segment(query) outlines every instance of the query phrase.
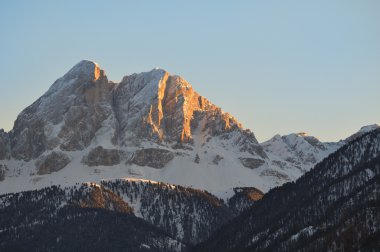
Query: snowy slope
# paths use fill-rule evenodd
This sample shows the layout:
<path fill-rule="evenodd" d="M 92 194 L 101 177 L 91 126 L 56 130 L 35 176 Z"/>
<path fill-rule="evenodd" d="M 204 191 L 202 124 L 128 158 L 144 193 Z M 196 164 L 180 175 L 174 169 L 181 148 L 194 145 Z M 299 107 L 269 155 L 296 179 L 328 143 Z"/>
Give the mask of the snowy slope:
<path fill-rule="evenodd" d="M 371 124 L 373 125 L 369 125 L 361 127 L 359 131 L 345 139 L 345 140 L 343 141 L 348 142 L 352 141 L 361 136 L 367 133 L 375 130 L 380 128 L 380 126 L 377 124 Z"/>

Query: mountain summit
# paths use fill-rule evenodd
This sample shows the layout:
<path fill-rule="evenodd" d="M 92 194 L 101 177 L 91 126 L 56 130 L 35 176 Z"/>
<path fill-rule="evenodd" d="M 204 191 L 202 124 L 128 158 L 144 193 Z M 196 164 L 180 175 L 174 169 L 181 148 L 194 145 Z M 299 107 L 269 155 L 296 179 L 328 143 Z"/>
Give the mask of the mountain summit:
<path fill-rule="evenodd" d="M 231 196 L 232 188 L 237 187 L 253 186 L 265 192 L 271 188 L 296 179 L 322 159 L 342 145 L 322 143 L 315 138 L 302 133 L 285 136 L 276 136 L 268 142 L 260 145 L 251 131 L 246 129 L 233 117 L 196 92 L 190 84 L 183 78 L 158 68 L 146 72 L 125 76 L 119 84 L 109 81 L 104 71 L 95 62 L 84 60 L 77 64 L 62 77 L 55 81 L 48 91 L 19 114 L 12 130 L 8 133 L 0 130 L 0 191 L 9 192 L 39 188 L 53 184 L 71 185 L 75 183 L 88 181 L 99 182 L 104 179 L 130 177 L 143 178 L 209 190 L 221 197 Z"/>
<path fill-rule="evenodd" d="M 77 64 L 62 77 L 55 81 L 45 94 L 19 114 L 12 130 L 8 133 L 0 131 L 0 168 L 3 180 L 0 184 L 3 192 L 37 188 L 52 184 L 69 184 L 91 180 L 96 181 L 112 177 L 141 177 L 181 184 L 207 189 L 223 190 L 228 187 L 247 185 L 259 181 L 263 187 L 268 183 L 260 177 L 260 172 L 268 168 L 268 158 L 252 132 L 244 129 L 236 119 L 197 93 L 186 80 L 161 69 L 125 76 L 119 84 L 108 81 L 105 71 L 92 61 L 83 60 Z M 256 171 L 251 169 L 261 168 Z"/>

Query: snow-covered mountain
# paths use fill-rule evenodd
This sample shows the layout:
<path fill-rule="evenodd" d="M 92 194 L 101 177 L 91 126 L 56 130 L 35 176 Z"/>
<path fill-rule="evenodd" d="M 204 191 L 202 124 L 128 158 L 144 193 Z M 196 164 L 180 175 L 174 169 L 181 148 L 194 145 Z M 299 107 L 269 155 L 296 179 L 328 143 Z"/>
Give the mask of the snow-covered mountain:
<path fill-rule="evenodd" d="M 367 133 L 375 130 L 380 128 L 380 126 L 377 124 L 371 124 L 373 125 L 369 125 L 361 127 L 359 131 L 345 139 L 344 141 L 346 142 L 350 142 L 363 135 Z"/>
<path fill-rule="evenodd" d="M 132 251 L 234 251 L 238 250 L 277 251 L 312 250 L 318 251 L 347 250 L 352 245 L 358 250 L 376 251 L 379 246 L 379 191 L 380 133 L 378 125 L 365 126 L 352 136 L 336 143 L 325 143 L 305 133 L 276 136 L 260 145 L 252 132 L 246 129 L 233 117 L 197 93 L 186 80 L 160 69 L 124 77 L 120 83 L 111 82 L 95 62 L 81 61 L 66 74 L 55 82 L 43 96 L 20 113 L 11 132 L 0 131 L 0 251 L 11 251 L 32 248 L 36 250 L 72 251 L 84 248 L 95 251 L 119 251 L 127 248 Z M 297 181 L 269 190 L 300 177 Z"/>
<path fill-rule="evenodd" d="M 275 168 L 271 167 L 269 159 L 251 131 L 245 130 L 237 120 L 194 91 L 190 84 L 180 77 L 159 69 L 124 77 L 120 83 L 109 82 L 106 75 L 95 62 L 81 61 L 66 74 L 55 82 L 46 93 L 31 105 L 20 113 L 10 133 L 0 131 L 0 162 L 3 180 L 0 184 L 0 191 L 9 192 L 39 188 L 53 184 L 70 185 L 77 182 L 90 181 L 98 182 L 102 179 L 112 178 L 137 177 L 208 189 L 214 192 L 223 192 L 233 187 L 254 185 L 265 191 L 288 180 L 287 177 L 276 176 Z"/>
<path fill-rule="evenodd" d="M 88 181 L 99 183 L 102 179 L 123 178 L 128 177 L 143 178 L 207 190 L 223 198 L 233 197 L 235 187 L 254 187 L 264 192 L 271 188 L 296 179 L 312 166 L 339 147 L 341 143 L 333 144 L 321 143 L 314 138 L 297 135 L 278 137 L 260 145 L 251 131 L 246 129 L 233 117 L 197 93 L 187 81 L 162 69 L 154 69 L 148 72 L 125 76 L 119 84 L 109 81 L 104 71 L 94 62 L 85 60 L 74 66 L 70 71 L 53 83 L 47 92 L 31 105 L 22 111 L 15 122 L 13 129 L 9 132 L 0 131 L 0 191 L 6 193 L 40 188 L 56 184 L 67 186 Z"/>
<path fill-rule="evenodd" d="M 308 171 L 316 164 L 345 144 L 345 141 L 333 142 L 320 142 L 317 138 L 312 136 L 308 136 L 304 131 L 300 133 L 294 133 L 287 135 L 281 136 L 277 135 L 267 141 L 262 143 L 262 145 L 265 151 L 274 155 L 282 159 L 281 163 L 285 165 L 293 165 L 304 171 Z"/>
<path fill-rule="evenodd" d="M 66 187 L 52 186 L 37 190 L 0 195 L 0 251 L 23 250 L 27 247 L 33 248 L 32 252 L 42 250 L 75 251 L 90 247 L 96 251 L 120 251 L 119 247 L 133 251 L 187 251 L 197 244 L 208 239 L 219 227 L 234 217 L 262 197 L 262 193 L 254 188 L 236 188 L 239 192 L 236 196 L 232 197 L 228 204 L 207 192 L 195 189 L 153 181 L 138 179 L 118 179 L 103 181 L 99 184 L 93 183 L 84 183 Z M 98 240 L 104 240 L 104 244 Z"/>
<path fill-rule="evenodd" d="M 263 198 L 242 214 L 222 227 L 207 241 L 199 246 L 195 251 L 379 251 L 380 243 L 380 130 L 377 129 L 362 135 L 344 146 L 326 158 L 294 183 L 288 183 L 267 193 Z"/>

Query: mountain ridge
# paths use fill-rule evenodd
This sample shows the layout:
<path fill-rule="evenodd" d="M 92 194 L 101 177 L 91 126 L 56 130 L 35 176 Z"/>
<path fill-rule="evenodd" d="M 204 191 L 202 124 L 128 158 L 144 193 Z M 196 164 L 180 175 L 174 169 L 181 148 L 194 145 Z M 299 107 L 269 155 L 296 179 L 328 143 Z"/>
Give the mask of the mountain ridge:
<path fill-rule="evenodd" d="M 11 132 L 0 131 L 0 190 L 7 192 L 41 188 L 53 184 L 70 185 L 74 183 L 88 181 L 98 182 L 102 179 L 130 177 L 144 178 L 208 190 L 224 198 L 229 197 L 235 187 L 255 187 L 264 192 L 285 182 L 295 180 L 319 161 L 338 148 L 338 146 L 327 146 L 308 136 L 299 136 L 307 144 L 314 143 L 327 149 L 315 159 L 313 152 L 310 159 L 304 158 L 292 160 L 293 150 L 284 157 L 264 144 L 259 144 L 253 132 L 244 128 L 238 120 L 197 93 L 187 81 L 162 69 L 154 69 L 150 71 L 126 76 L 118 83 L 109 81 L 104 70 L 95 62 L 84 60 L 75 65 L 64 75 L 55 81 L 43 95 L 20 113 Z M 306 149 L 301 146 L 297 151 L 307 156 Z"/>

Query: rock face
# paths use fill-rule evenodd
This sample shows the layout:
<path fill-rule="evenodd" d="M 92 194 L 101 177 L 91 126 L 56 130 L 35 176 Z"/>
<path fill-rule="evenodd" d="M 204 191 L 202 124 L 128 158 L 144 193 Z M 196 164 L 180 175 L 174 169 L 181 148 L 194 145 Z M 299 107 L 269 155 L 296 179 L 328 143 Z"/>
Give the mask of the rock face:
<path fill-rule="evenodd" d="M 174 158 L 174 154 L 170 151 L 163 149 L 152 148 L 149 148 L 145 149 L 137 150 L 134 154 L 133 159 L 132 157 L 132 162 L 140 166 L 149 166 L 155 168 L 162 168 L 170 161 Z"/>
<path fill-rule="evenodd" d="M 69 157 L 65 154 L 61 152 L 56 152 L 54 151 L 49 154 L 45 156 L 41 156 L 36 162 L 37 173 L 40 175 L 49 174 L 53 172 L 56 172 L 64 168 L 70 161 Z"/>
<path fill-rule="evenodd" d="M 112 110 L 109 103 L 111 100 L 111 91 L 114 85 L 108 82 L 107 78 L 104 73 L 95 63 L 88 61 L 81 61 L 66 74 L 55 82 L 46 93 L 19 115 L 11 132 L 11 140 L 12 156 L 16 159 L 29 160 L 38 157 L 43 151 L 55 148 L 58 144 L 62 150 L 66 151 L 81 150 L 88 146 L 94 137 L 95 133 L 101 126 L 102 122 L 112 114 Z"/>
<path fill-rule="evenodd" d="M 116 149 L 105 149 L 101 146 L 97 146 L 97 147 L 91 150 L 88 155 L 84 157 L 82 162 L 87 165 L 90 166 L 101 166 L 99 165 L 106 166 L 110 166 L 115 165 L 120 163 L 121 159 L 121 151 L 120 151 Z"/>
<path fill-rule="evenodd" d="M 194 91 L 190 84 L 180 77 L 171 75 L 167 72 L 161 69 L 155 69 L 150 72 L 126 76 L 116 88 L 114 92 L 115 97 L 116 113 L 120 123 L 119 127 L 120 133 L 120 141 L 124 142 L 129 138 L 124 133 L 126 129 L 131 129 L 137 136 L 155 141 L 190 142 L 193 138 L 193 130 L 199 126 L 201 131 L 208 131 L 212 136 L 236 128 L 241 128 L 241 124 L 235 119 L 227 113 L 223 113 L 220 109 Z M 203 124 L 199 125 L 202 120 Z"/>
<path fill-rule="evenodd" d="M 249 158 L 240 158 L 241 163 L 246 167 L 251 169 L 255 169 L 258 168 L 266 162 L 261 159 Z"/>

